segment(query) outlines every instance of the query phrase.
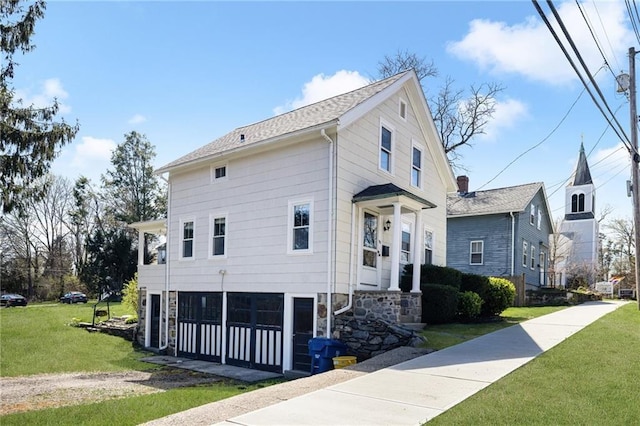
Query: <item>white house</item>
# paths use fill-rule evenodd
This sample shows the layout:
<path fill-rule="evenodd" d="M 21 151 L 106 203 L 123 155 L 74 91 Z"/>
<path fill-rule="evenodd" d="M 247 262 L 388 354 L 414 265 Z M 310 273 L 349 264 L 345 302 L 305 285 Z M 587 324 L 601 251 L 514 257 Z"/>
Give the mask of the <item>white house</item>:
<path fill-rule="evenodd" d="M 146 347 L 161 349 L 171 354 L 272 371 L 309 368 L 307 341 L 314 336 L 331 336 L 333 316 L 357 309 L 360 315 L 376 315 L 399 321 L 415 322 L 415 315 L 406 308 L 419 297 L 419 264 L 426 261 L 444 266 L 446 255 L 446 193 L 456 190 L 456 184 L 415 72 L 407 71 L 367 86 L 236 130 L 156 170 L 168 180 L 169 196 L 166 229 L 163 222 L 138 223 L 130 225 L 143 233 L 166 233 L 166 263 L 139 266 L 140 314 L 140 340 Z M 416 264 L 411 293 L 401 293 L 398 283 L 404 263 Z"/>

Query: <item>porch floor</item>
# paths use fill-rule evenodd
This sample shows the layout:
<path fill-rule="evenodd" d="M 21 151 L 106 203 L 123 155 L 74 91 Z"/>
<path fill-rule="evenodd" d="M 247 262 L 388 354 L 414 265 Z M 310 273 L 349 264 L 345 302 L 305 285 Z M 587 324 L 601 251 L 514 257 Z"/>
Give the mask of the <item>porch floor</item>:
<path fill-rule="evenodd" d="M 251 369 L 205 361 L 165 355 L 158 355 L 149 357 L 141 358 L 141 361 L 171 367 L 185 369 L 232 379 L 250 383 L 253 383 L 276 378 L 281 378 L 282 374 Z"/>

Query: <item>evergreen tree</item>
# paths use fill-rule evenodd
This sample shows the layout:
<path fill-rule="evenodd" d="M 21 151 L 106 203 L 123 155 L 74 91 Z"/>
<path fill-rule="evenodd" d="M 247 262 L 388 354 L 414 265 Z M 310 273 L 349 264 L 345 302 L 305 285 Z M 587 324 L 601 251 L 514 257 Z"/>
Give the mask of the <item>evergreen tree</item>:
<path fill-rule="evenodd" d="M 28 187 L 31 182 L 48 173 L 50 167 L 58 152 L 58 148 L 71 141 L 79 130 L 78 123 L 74 126 L 68 125 L 62 118 L 59 122 L 54 121 L 59 110 L 59 105 L 56 99 L 50 107 L 24 106 L 21 99 L 15 98 L 15 91 L 11 84 L 16 64 L 13 54 L 20 53 L 24 54 L 36 48 L 29 40 L 34 33 L 36 21 L 44 17 L 46 5 L 43 0 L 37 0 L 27 7 L 22 4 L 24 0 L 0 0 L 0 49 L 2 56 L 0 67 L 0 153 L 0 184 L 2 191 L 0 202 L 3 212 L 7 213 L 15 206 L 21 196 L 41 198 L 46 191 L 46 187 Z"/>

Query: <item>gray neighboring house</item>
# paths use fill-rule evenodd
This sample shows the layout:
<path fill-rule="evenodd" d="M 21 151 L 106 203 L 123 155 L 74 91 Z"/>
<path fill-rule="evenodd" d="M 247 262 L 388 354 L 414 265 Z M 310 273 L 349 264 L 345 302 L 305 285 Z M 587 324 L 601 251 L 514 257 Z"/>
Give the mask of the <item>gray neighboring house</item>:
<path fill-rule="evenodd" d="M 468 192 L 469 178 L 461 175 L 457 179 L 459 189 L 458 193 L 449 193 L 447 199 L 447 265 L 463 272 L 496 277 L 525 276 L 526 289 L 533 289 L 548 285 L 549 245 L 549 237 L 554 231 L 547 199 L 543 183 L 539 182 L 489 190 Z"/>

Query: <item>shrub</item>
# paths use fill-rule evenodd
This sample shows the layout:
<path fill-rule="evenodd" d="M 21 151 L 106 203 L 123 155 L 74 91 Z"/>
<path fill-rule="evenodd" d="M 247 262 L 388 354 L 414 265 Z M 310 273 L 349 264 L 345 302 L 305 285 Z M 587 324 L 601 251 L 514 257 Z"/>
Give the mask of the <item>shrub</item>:
<path fill-rule="evenodd" d="M 476 274 L 468 273 L 463 273 L 461 277 L 461 284 L 460 291 L 464 292 L 470 291 L 478 294 L 482 299 L 486 293 L 489 286 L 489 278 L 485 276 Z"/>
<path fill-rule="evenodd" d="M 429 264 L 421 265 L 421 288 L 426 284 L 437 284 L 449 286 L 459 290 L 461 285 L 462 273 L 456 269 Z M 400 282 L 400 286 L 401 290 L 406 292 L 411 290 L 412 284 L 413 268 L 413 264 L 405 264 L 403 272 Z"/>
<path fill-rule="evenodd" d="M 479 316 L 481 312 L 483 301 L 481 297 L 476 293 L 472 291 L 467 291 L 463 292 L 460 292 L 458 296 L 458 308 L 457 313 L 460 318 L 466 320 L 475 318 Z"/>
<path fill-rule="evenodd" d="M 133 278 L 124 285 L 122 292 L 123 293 L 122 304 L 135 315 L 139 314 L 138 313 L 138 283 L 137 279 L 138 277 L 137 272 Z"/>
<path fill-rule="evenodd" d="M 484 302 L 482 308 L 482 316 L 491 316 L 498 315 L 512 305 L 516 294 L 515 285 L 505 278 L 489 277 L 489 285 L 486 293 L 484 296 Z"/>
<path fill-rule="evenodd" d="M 450 286 L 438 284 L 426 284 L 421 287 L 422 291 L 422 320 L 427 323 L 434 324 L 452 322 L 456 316 L 458 303 L 458 290 Z"/>

